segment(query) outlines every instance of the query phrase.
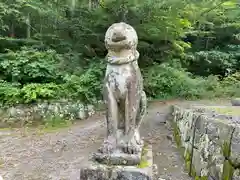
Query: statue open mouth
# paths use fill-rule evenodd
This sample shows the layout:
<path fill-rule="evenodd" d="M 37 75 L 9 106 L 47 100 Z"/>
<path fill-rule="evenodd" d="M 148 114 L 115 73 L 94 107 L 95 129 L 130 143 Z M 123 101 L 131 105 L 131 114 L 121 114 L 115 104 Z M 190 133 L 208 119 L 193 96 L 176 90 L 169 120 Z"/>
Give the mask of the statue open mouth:
<path fill-rule="evenodd" d="M 112 38 L 112 42 L 119 42 L 127 39 L 125 35 L 124 36 L 122 32 L 114 32 Z"/>

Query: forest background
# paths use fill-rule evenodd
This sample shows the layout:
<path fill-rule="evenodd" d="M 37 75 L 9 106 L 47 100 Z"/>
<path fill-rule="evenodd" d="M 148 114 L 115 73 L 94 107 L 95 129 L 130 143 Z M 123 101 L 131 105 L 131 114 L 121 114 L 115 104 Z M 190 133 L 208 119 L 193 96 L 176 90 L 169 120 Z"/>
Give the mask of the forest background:
<path fill-rule="evenodd" d="M 85 103 L 95 103 L 102 98 L 102 81 L 105 73 L 106 63 L 104 59 L 107 52 L 104 45 L 104 36 L 107 29 L 112 23 L 123 21 L 132 25 L 137 31 L 139 38 L 138 49 L 140 53 L 139 64 L 144 77 L 144 87 L 148 97 L 155 99 L 172 99 L 176 98 L 191 99 L 203 98 L 240 97 L 240 1 L 205 0 L 100 0 L 1 0 L 0 5 L 0 101 L 2 105 L 27 104 L 44 100 L 65 99 L 79 100 Z"/>

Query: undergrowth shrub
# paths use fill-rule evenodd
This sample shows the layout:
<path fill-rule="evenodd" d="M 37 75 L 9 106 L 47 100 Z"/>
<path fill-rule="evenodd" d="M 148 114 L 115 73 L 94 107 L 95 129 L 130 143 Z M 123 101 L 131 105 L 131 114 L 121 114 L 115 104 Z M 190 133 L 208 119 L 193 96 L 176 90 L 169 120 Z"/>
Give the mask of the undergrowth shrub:
<path fill-rule="evenodd" d="M 190 73 L 185 71 L 183 68 L 179 67 L 177 69 L 173 67 L 168 64 L 160 64 L 162 65 L 157 65 L 153 67 L 149 68 L 145 74 L 145 90 L 148 95 L 153 98 L 161 99 L 172 98 L 194 99 L 203 98 L 228 97 L 236 96 L 240 96 L 240 76 L 239 72 L 228 76 L 222 80 L 217 76 L 209 75 L 211 76 L 205 77 L 194 76 Z"/>
<path fill-rule="evenodd" d="M 194 76 L 176 64 L 176 65 L 164 63 L 163 64 L 154 66 L 143 71 L 144 81 L 144 87 L 148 97 L 150 98 L 163 99 L 175 98 L 190 99 L 225 97 L 240 96 L 240 73 L 237 72 L 222 79 L 222 80 L 217 76 L 200 77 Z M 63 99 L 79 100 L 84 103 L 96 103 L 97 101 L 102 99 L 102 88 L 105 69 L 105 64 L 103 59 L 100 64 L 99 62 L 91 64 L 89 68 L 84 70 L 84 73 L 77 75 L 69 75 L 64 78 L 64 83 L 60 84 L 50 83 L 31 83 L 23 85 L 16 83 L 11 83 L 4 81 L 0 81 L 0 100 L 2 104 L 7 104 L 30 103 L 44 100 Z"/>
<path fill-rule="evenodd" d="M 65 77 L 65 83 L 63 86 L 64 89 L 67 97 L 73 99 L 78 99 L 85 103 L 94 103 L 98 100 L 102 98 L 102 85 L 105 71 L 105 67 L 104 62 L 102 59 L 102 63 L 94 63 L 90 65 L 90 66 L 82 75 L 78 76 L 74 75 L 68 76 Z"/>
<path fill-rule="evenodd" d="M 200 97 L 201 93 L 204 89 L 205 88 L 200 85 L 205 81 L 201 78 L 193 78 L 190 73 L 186 72 L 182 69 L 176 69 L 172 67 L 171 67 L 167 64 L 161 64 L 163 65 L 158 65 L 151 68 L 146 71 L 148 72 L 147 77 L 145 74 L 145 90 L 147 94 L 153 98 L 161 99 L 170 98 L 195 98 Z"/>
<path fill-rule="evenodd" d="M 212 51 L 202 51 L 196 52 L 192 54 L 189 54 L 187 60 L 188 66 L 189 71 L 197 75 L 204 76 L 215 75 L 226 76 L 232 73 L 238 69 L 239 64 L 237 55 L 232 53 L 219 51 L 215 50 L 210 50 Z"/>
<path fill-rule="evenodd" d="M 5 104 L 17 104 L 21 102 L 21 93 L 20 84 L 16 83 L 11 83 L 1 80 L 0 81 L 0 104 L 4 105 Z"/>
<path fill-rule="evenodd" d="M 235 97 L 239 97 L 240 95 L 240 72 L 237 72 L 224 78 L 221 82 L 221 87 L 220 91 L 221 90 L 223 95 L 226 96 L 230 97 L 234 96 Z"/>
<path fill-rule="evenodd" d="M 17 83 L 11 83 L 4 81 L 0 81 L 0 101 L 4 104 L 12 105 L 21 103 L 23 104 L 27 103 L 31 103 L 44 100 L 55 99 L 59 98 L 62 92 L 62 87 L 53 83 L 39 84 L 34 83 L 28 84 L 22 87 Z"/>
<path fill-rule="evenodd" d="M 0 65 L 1 79 L 10 82 L 17 82 L 22 84 L 22 85 L 33 82 L 36 83 L 62 82 L 63 72 L 64 71 L 60 71 L 60 64 L 63 60 L 62 56 L 56 53 L 56 51 L 50 49 L 46 51 L 40 51 L 36 49 L 29 47 L 22 47 L 21 50 L 14 51 L 10 50 L 6 53 L 0 55 Z"/>
<path fill-rule="evenodd" d="M 61 86 L 57 85 L 53 83 L 42 84 L 30 83 L 32 84 L 28 84 L 23 87 L 20 92 L 21 92 L 21 95 L 23 103 L 30 103 L 35 102 L 39 100 L 56 99 L 61 97 L 59 97 L 61 94 L 61 90 L 62 90 Z"/>

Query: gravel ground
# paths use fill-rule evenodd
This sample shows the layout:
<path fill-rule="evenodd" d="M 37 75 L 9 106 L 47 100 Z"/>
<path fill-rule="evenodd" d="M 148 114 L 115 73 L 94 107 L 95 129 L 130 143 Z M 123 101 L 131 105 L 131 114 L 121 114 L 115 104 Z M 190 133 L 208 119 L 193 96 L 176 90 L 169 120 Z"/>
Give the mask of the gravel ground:
<path fill-rule="evenodd" d="M 20 130 L 8 131 L 0 131 L 0 176 L 2 176 L 4 180 L 79 180 L 79 169 L 86 163 L 91 152 L 95 152 L 103 140 L 106 131 L 105 126 L 104 115 L 99 113 L 90 118 L 90 119 L 79 122 L 68 128 L 59 130 L 55 132 L 40 134 L 36 130 L 29 131 L 23 135 Z M 145 140 L 153 145 L 154 163 L 157 164 L 158 168 L 159 177 L 166 180 L 186 180 L 190 179 L 184 171 L 183 166 L 183 162 L 172 139 L 172 132 L 165 125 L 164 121 L 168 110 L 169 104 L 159 103 L 152 103 L 149 108 L 148 113 L 141 128 L 141 133 L 145 138 Z"/>

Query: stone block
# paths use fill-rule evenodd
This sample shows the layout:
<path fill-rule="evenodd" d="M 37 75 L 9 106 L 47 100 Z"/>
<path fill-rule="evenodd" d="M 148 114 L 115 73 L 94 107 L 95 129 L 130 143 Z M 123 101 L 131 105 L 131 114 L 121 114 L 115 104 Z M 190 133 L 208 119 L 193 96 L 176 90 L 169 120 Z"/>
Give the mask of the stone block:
<path fill-rule="evenodd" d="M 87 165 L 80 170 L 80 180 L 152 180 L 153 178 L 153 172 L 152 168 L 153 164 L 152 147 L 150 145 L 145 148 L 146 153 L 142 153 L 141 161 L 139 165 L 132 166 L 120 165 L 113 165 L 101 164 L 96 161 L 90 160 L 89 161 Z"/>
<path fill-rule="evenodd" d="M 93 159 L 102 164 L 113 165 L 131 165 L 133 166 L 139 164 L 141 161 L 143 148 L 143 144 L 141 145 L 140 146 L 140 152 L 136 154 L 130 154 L 124 153 L 121 151 L 117 149 L 116 152 L 109 154 L 97 153 L 93 153 Z"/>

